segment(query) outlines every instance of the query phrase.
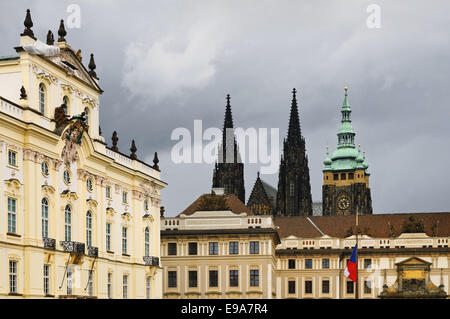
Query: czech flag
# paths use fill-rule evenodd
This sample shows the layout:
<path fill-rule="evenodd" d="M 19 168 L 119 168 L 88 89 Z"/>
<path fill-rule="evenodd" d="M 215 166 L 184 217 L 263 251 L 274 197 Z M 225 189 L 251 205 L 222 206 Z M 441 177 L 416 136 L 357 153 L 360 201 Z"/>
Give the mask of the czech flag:
<path fill-rule="evenodd" d="M 355 282 L 357 281 L 357 244 L 355 244 L 355 246 L 353 249 L 350 259 L 347 264 L 347 266 L 344 272 L 344 275 L 348 278 Z"/>

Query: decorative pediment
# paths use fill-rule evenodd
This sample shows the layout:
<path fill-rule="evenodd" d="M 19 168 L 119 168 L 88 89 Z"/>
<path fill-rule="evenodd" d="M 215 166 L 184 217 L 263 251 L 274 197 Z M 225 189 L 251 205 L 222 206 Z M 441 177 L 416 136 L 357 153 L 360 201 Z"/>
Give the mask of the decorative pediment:
<path fill-rule="evenodd" d="M 106 211 L 107 216 L 113 217 L 115 212 L 113 208 L 112 207 L 108 207 L 107 206 Z"/>
<path fill-rule="evenodd" d="M 423 265 L 427 266 L 432 264 L 433 263 L 429 262 L 417 257 L 409 257 L 411 258 L 407 258 L 407 259 L 400 262 L 396 263 L 396 265 Z"/>
<path fill-rule="evenodd" d="M 40 71 L 40 72 L 36 74 L 37 79 L 38 79 L 45 82 L 49 85 L 52 83 L 56 83 L 57 79 L 57 78 L 50 74 L 41 70 Z"/>
<path fill-rule="evenodd" d="M 152 215 L 147 213 L 142 216 L 144 222 L 146 221 L 151 223 L 154 222 L 154 219 Z"/>
<path fill-rule="evenodd" d="M 77 194 L 74 192 L 69 191 L 71 190 L 65 190 L 61 193 L 60 197 L 65 199 L 69 201 L 70 202 L 77 200 L 78 198 Z"/>
<path fill-rule="evenodd" d="M 94 199 L 90 199 L 90 198 L 86 200 L 87 204 L 88 207 L 92 209 L 94 209 L 98 207 L 98 202 Z"/>
<path fill-rule="evenodd" d="M 129 212 L 125 212 L 121 214 L 122 219 L 127 222 L 129 222 L 130 221 L 132 217 L 130 213 Z"/>
<path fill-rule="evenodd" d="M 70 85 L 66 84 L 61 84 L 61 88 L 63 92 L 68 94 L 70 95 L 74 92 L 74 88 Z"/>
<path fill-rule="evenodd" d="M 41 190 L 43 194 L 49 195 L 53 195 L 56 191 L 54 187 L 46 184 L 45 184 L 41 186 Z"/>
<path fill-rule="evenodd" d="M 21 185 L 22 186 L 21 182 L 18 179 L 14 178 L 10 178 L 9 180 L 5 180 L 5 183 L 7 187 L 13 190 L 20 190 Z"/>

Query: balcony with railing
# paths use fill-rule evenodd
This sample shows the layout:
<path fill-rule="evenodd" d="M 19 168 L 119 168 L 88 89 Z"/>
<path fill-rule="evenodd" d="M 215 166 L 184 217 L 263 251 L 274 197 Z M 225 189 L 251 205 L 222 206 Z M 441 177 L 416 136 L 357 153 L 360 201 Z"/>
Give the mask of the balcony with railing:
<path fill-rule="evenodd" d="M 62 247 L 64 252 L 66 252 L 78 254 L 84 254 L 85 252 L 85 245 L 86 244 L 72 241 L 61 241 L 60 244 Z"/>
<path fill-rule="evenodd" d="M 143 259 L 146 266 L 159 266 L 159 257 L 149 256 L 144 256 Z"/>
<path fill-rule="evenodd" d="M 46 249 L 55 250 L 56 248 L 56 240 L 52 238 L 50 238 L 44 237 L 43 240 L 44 248 Z"/>

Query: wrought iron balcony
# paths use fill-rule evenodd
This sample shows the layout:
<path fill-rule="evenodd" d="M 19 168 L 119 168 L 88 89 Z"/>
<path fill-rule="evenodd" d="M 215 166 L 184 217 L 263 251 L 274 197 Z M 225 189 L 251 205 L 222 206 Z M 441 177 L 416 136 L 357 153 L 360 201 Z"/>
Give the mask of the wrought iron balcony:
<path fill-rule="evenodd" d="M 87 247 L 87 255 L 91 257 L 98 257 L 98 247 L 88 246 Z"/>
<path fill-rule="evenodd" d="M 146 266 L 159 266 L 159 257 L 149 256 L 144 256 L 143 259 Z"/>
<path fill-rule="evenodd" d="M 43 239 L 44 247 L 45 249 L 49 249 L 54 250 L 56 249 L 56 240 L 51 238 L 44 237 Z"/>
<path fill-rule="evenodd" d="M 86 244 L 72 241 L 61 241 L 60 243 L 63 248 L 63 251 L 73 253 L 80 254 L 84 254 L 85 252 L 85 245 Z"/>

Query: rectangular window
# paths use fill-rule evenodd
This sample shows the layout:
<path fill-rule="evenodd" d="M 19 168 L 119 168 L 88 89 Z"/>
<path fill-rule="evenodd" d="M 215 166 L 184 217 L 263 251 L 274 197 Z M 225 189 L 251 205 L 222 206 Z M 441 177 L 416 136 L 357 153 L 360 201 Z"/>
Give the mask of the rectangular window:
<path fill-rule="evenodd" d="M 216 270 L 210 270 L 209 273 L 209 287 L 218 287 L 218 271 Z"/>
<path fill-rule="evenodd" d="M 111 197 L 111 188 L 110 186 L 106 186 L 106 198 L 110 199 Z"/>
<path fill-rule="evenodd" d="M 146 299 L 150 299 L 150 295 L 151 281 L 151 277 L 147 277 L 146 280 Z"/>
<path fill-rule="evenodd" d="M 364 268 L 367 269 L 371 266 L 372 260 L 370 259 L 364 259 Z"/>
<path fill-rule="evenodd" d="M 122 195 L 123 204 L 124 203 L 128 203 L 128 199 L 127 194 L 128 196 L 127 192 L 123 192 Z"/>
<path fill-rule="evenodd" d="M 239 243 L 237 242 L 230 242 L 229 245 L 229 253 L 230 255 L 235 254 L 239 254 Z"/>
<path fill-rule="evenodd" d="M 230 287 L 238 287 L 239 285 L 238 270 L 230 270 Z"/>
<path fill-rule="evenodd" d="M 250 286 L 259 286 L 259 270 L 250 270 Z"/>
<path fill-rule="evenodd" d="M 288 268 L 290 269 L 294 269 L 296 268 L 295 264 L 296 266 L 296 260 L 294 259 L 289 259 L 288 262 Z"/>
<path fill-rule="evenodd" d="M 288 281 L 288 293 L 291 294 L 295 294 L 295 281 Z"/>
<path fill-rule="evenodd" d="M 259 241 L 251 241 L 250 244 L 250 254 L 259 254 Z"/>
<path fill-rule="evenodd" d="M 189 255 L 197 255 L 198 250 L 197 249 L 197 243 L 189 243 L 188 250 Z"/>
<path fill-rule="evenodd" d="M 169 288 L 173 288 L 177 287 L 177 272 L 175 271 L 168 271 L 168 286 Z"/>
<path fill-rule="evenodd" d="M 13 198 L 8 197 L 8 233 L 12 233 L 15 234 L 16 232 L 16 208 L 17 200 Z"/>
<path fill-rule="evenodd" d="M 73 281 L 72 283 L 73 275 L 73 271 L 71 267 L 69 266 L 67 269 L 67 295 L 72 295 L 73 291 Z"/>
<path fill-rule="evenodd" d="M 107 276 L 107 294 L 108 298 L 112 298 L 112 273 L 108 273 Z"/>
<path fill-rule="evenodd" d="M 322 293 L 324 294 L 328 294 L 329 292 L 329 282 L 330 284 L 329 280 L 323 280 L 322 283 Z"/>
<path fill-rule="evenodd" d="M 339 175 L 337 174 L 333 174 L 333 180 L 338 180 L 339 179 Z"/>
<path fill-rule="evenodd" d="M 43 270 L 43 285 L 44 295 L 49 295 L 50 293 L 50 269 L 49 265 L 44 265 Z"/>
<path fill-rule="evenodd" d="M 123 275 L 123 299 L 127 299 L 128 297 L 128 275 Z"/>
<path fill-rule="evenodd" d="M 322 258 L 322 269 L 329 269 L 330 267 L 330 260 L 328 258 L 324 258 L 323 260 Z"/>
<path fill-rule="evenodd" d="M 353 294 L 354 292 L 354 282 L 350 280 L 346 282 L 346 288 L 347 294 Z"/>
<path fill-rule="evenodd" d="M 177 243 L 168 243 L 168 255 L 175 256 L 177 255 Z"/>
<path fill-rule="evenodd" d="M 88 294 L 89 296 L 93 296 L 94 295 L 93 278 L 94 274 L 93 271 L 92 271 L 89 276 L 88 281 Z"/>
<path fill-rule="evenodd" d="M 305 259 L 305 269 L 312 269 L 312 259 Z"/>
<path fill-rule="evenodd" d="M 354 173 L 349 173 L 348 179 L 351 180 L 355 179 L 354 178 Z"/>
<path fill-rule="evenodd" d="M 197 279 L 197 271 L 189 271 L 188 275 L 189 279 L 189 286 L 190 288 L 194 288 L 197 287 L 198 284 Z"/>
<path fill-rule="evenodd" d="M 127 254 L 127 229 L 126 227 L 122 227 L 122 254 Z"/>
<path fill-rule="evenodd" d="M 346 173 L 341 173 L 341 180 L 346 180 Z"/>
<path fill-rule="evenodd" d="M 219 248 L 218 242 L 210 242 L 209 245 L 209 255 L 218 255 L 218 246 Z"/>
<path fill-rule="evenodd" d="M 305 280 L 305 294 L 312 294 L 312 282 L 311 280 L 307 280 L 306 282 Z"/>
<path fill-rule="evenodd" d="M 106 249 L 107 251 L 111 251 L 111 223 L 106 223 Z"/>
<path fill-rule="evenodd" d="M 17 262 L 15 261 L 9 261 L 9 279 L 10 293 L 17 293 Z"/>
<path fill-rule="evenodd" d="M 11 150 L 8 150 L 8 164 L 12 166 L 17 166 L 17 153 Z"/>
<path fill-rule="evenodd" d="M 371 294 L 372 291 L 371 286 L 371 282 L 369 281 L 364 281 L 364 293 L 367 294 Z"/>

